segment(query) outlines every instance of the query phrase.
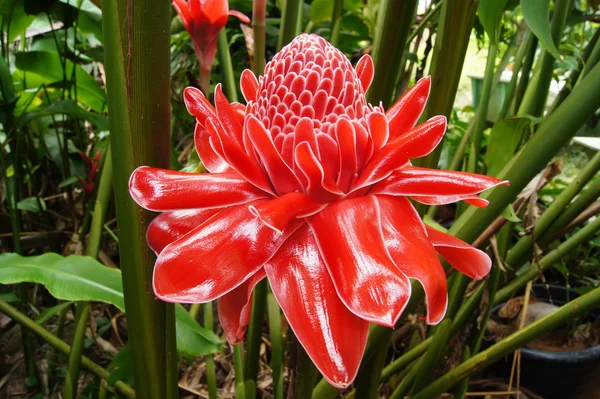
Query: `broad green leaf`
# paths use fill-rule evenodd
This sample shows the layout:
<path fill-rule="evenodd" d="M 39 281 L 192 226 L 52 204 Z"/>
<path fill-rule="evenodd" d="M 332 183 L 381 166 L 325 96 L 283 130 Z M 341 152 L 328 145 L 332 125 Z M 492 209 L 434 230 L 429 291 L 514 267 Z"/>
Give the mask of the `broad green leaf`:
<path fill-rule="evenodd" d="M 22 200 L 17 203 L 17 207 L 19 210 L 31 212 L 38 213 L 46 211 L 46 206 L 45 202 L 42 198 L 38 198 L 34 196 L 33 197 L 29 197 Z"/>
<path fill-rule="evenodd" d="M 516 151 L 524 132 L 529 128 L 532 122 L 527 118 L 511 118 L 496 122 L 491 131 L 488 141 L 488 145 L 484 160 L 487 167 L 487 174 L 491 176 L 497 176 L 511 159 Z"/>
<path fill-rule="evenodd" d="M 551 34 L 549 12 L 550 0 L 521 0 L 521 8 L 526 24 L 542 43 L 547 51 L 555 58 L 560 60 L 561 57 L 557 49 Z"/>
<path fill-rule="evenodd" d="M 63 69 L 60 57 L 57 53 L 41 51 L 24 52 L 15 54 L 15 65 L 20 70 L 29 72 L 41 77 L 45 84 L 49 84 L 63 82 Z M 80 102 L 98 112 L 105 112 L 106 104 L 106 96 L 104 91 L 95 79 L 82 68 L 78 65 L 74 65 L 70 60 L 65 60 L 66 75 L 69 80 L 72 75 L 74 67 L 77 90 L 77 95 Z"/>
<path fill-rule="evenodd" d="M 36 324 L 42 325 L 50 319 L 56 314 L 60 312 L 64 309 L 69 307 L 69 306 L 74 303 L 72 301 L 68 301 L 59 304 L 50 308 L 46 309 L 38 315 L 38 316 L 35 320 Z"/>
<path fill-rule="evenodd" d="M 333 11 L 333 0 L 314 0 L 310 6 L 309 13 L 309 17 L 313 24 L 317 24 L 331 19 Z"/>
<path fill-rule="evenodd" d="M 5 293 L 0 293 L 0 299 L 6 302 L 11 303 L 19 303 L 21 302 L 20 298 L 13 293 L 12 292 L 9 292 Z"/>
<path fill-rule="evenodd" d="M 11 43 L 18 36 L 22 35 L 27 28 L 31 25 L 35 17 L 26 13 L 25 8 L 25 0 L 0 0 L 0 17 L 2 21 L 2 30 L 3 34 L 8 34 L 8 42 Z"/>
<path fill-rule="evenodd" d="M 92 112 L 85 111 L 73 100 L 65 100 L 63 101 L 55 102 L 49 105 L 46 109 L 39 111 L 35 111 L 24 114 L 19 121 L 20 126 L 24 126 L 34 119 L 45 116 L 49 116 L 59 114 L 67 114 L 75 118 L 87 120 L 92 123 L 101 131 L 109 131 L 109 126 L 108 119 L 102 115 Z"/>
<path fill-rule="evenodd" d="M 52 253 L 31 257 L 23 257 L 13 253 L 0 254 L 0 284 L 15 284 L 26 282 L 42 284 L 55 298 L 68 301 L 95 301 L 109 303 L 124 311 L 124 303 L 121 270 L 109 268 L 90 257 L 73 255 L 65 257 Z M 218 337 L 211 331 L 203 328 L 191 317 L 181 305 L 175 305 L 177 337 L 178 348 L 183 354 L 192 356 L 213 353 L 221 351 L 221 343 Z"/>
<path fill-rule="evenodd" d="M 491 43 L 496 44 L 498 43 L 501 24 L 501 18 L 506 7 L 507 0 L 480 0 L 477 12 L 477 14 L 482 25 L 490 39 Z"/>

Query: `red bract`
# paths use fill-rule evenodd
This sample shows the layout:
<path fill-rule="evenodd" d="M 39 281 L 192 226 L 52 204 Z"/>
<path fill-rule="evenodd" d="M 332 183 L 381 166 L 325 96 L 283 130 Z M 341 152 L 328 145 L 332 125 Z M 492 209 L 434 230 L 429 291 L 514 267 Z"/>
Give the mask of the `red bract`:
<path fill-rule="evenodd" d="M 185 27 L 193 41 L 196 55 L 202 69 L 206 71 L 210 71 L 215 57 L 216 51 L 218 34 L 227 23 L 228 15 L 233 15 L 245 23 L 249 23 L 249 18 L 239 12 L 228 9 L 228 0 L 173 0 L 173 5 L 180 16 Z"/>
<path fill-rule="evenodd" d="M 155 294 L 164 301 L 197 303 L 218 299 L 219 317 L 231 344 L 242 339 L 249 319 L 252 287 L 266 276 L 293 331 L 325 378 L 336 387 L 346 387 L 355 377 L 367 340 L 369 321 L 393 327 L 411 296 L 409 279 L 418 279 L 424 287 L 428 309 L 427 322 L 434 325 L 442 320 L 447 304 L 446 276 L 437 254 L 467 275 L 478 280 L 487 274 L 492 263 L 485 253 L 453 237 L 425 226 L 407 197 L 426 204 L 443 204 L 463 200 L 480 207 L 488 204 L 476 194 L 504 182 L 488 176 L 413 167 L 409 159 L 426 156 L 438 145 L 446 129 L 445 117 L 435 117 L 415 127 L 430 91 L 430 78 L 423 78 L 388 111 L 367 104 L 364 95 L 373 77 L 373 63 L 369 56 L 362 57 L 355 70 L 341 52 L 316 35 L 302 35 L 279 52 L 267 66 L 259 81 L 248 69 L 242 74 L 241 87 L 248 105 L 229 103 L 217 85 L 214 108 L 197 89 L 187 88 L 184 96 L 189 111 L 197 120 L 195 135 L 196 147 L 210 174 L 192 174 L 142 167 L 133 172 L 130 182 L 130 194 L 143 208 L 163 212 L 148 228 L 148 243 L 158 254 L 154 275 Z"/>

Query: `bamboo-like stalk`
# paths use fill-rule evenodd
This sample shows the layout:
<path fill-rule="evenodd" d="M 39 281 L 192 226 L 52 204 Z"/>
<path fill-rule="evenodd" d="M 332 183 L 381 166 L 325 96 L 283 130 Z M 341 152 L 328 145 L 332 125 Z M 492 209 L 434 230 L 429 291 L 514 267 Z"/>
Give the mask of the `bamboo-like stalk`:
<path fill-rule="evenodd" d="M 266 304 L 267 291 L 267 280 L 265 279 L 255 286 L 253 293 L 251 317 L 247 332 L 246 355 L 244 361 L 244 373 L 245 383 L 247 387 L 246 396 L 252 399 L 256 393 L 256 382 L 258 374 L 260 353 L 260 349 Z"/>
<path fill-rule="evenodd" d="M 313 391 L 318 373 L 317 369 L 300 343 L 296 338 L 295 359 L 296 359 L 293 380 L 293 387 L 294 399 L 309 399 L 312 397 Z"/>
<path fill-rule="evenodd" d="M 452 319 L 446 317 L 438 326 L 436 333 L 432 336 L 432 340 L 430 345 L 418 364 L 413 385 L 412 386 L 412 392 L 418 392 L 426 387 L 432 378 L 435 369 L 441 360 L 444 353 L 444 349 L 450 338 L 450 334 L 449 334 L 452 324 Z"/>
<path fill-rule="evenodd" d="M 42 339 L 55 349 L 60 352 L 66 355 L 71 352 L 70 346 L 42 327 L 12 306 L 0 299 L 0 311 L 19 324 Z M 82 366 L 103 380 L 107 380 L 110 374 L 109 372 L 83 355 L 81 362 Z M 133 398 L 136 396 L 134 390 L 122 381 L 118 381 L 113 384 L 115 390 L 129 398 Z"/>
<path fill-rule="evenodd" d="M 207 383 L 209 395 L 209 399 L 217 399 L 217 391 L 216 368 L 213 354 L 211 354 L 206 356 L 206 371 Z M 212 331 L 214 327 L 213 314 L 213 302 L 208 302 L 203 305 L 203 309 L 204 327 Z"/>
<path fill-rule="evenodd" d="M 233 351 L 234 363 L 234 371 L 236 379 L 235 386 L 236 395 L 236 399 L 246 399 L 245 387 L 244 374 L 243 344 L 240 343 L 232 347 Z"/>
<path fill-rule="evenodd" d="M 299 0 L 282 0 L 282 13 L 280 29 L 280 34 L 278 44 L 278 50 L 292 41 L 300 32 L 300 22 L 302 19 L 302 9 L 303 1 Z"/>
<path fill-rule="evenodd" d="M 461 380 L 486 367 L 508 354 L 547 333 L 566 323 L 573 318 L 583 315 L 600 305 L 600 287 L 574 300 L 563 306 L 556 311 L 530 324 L 465 362 L 455 368 L 412 397 L 412 399 L 425 399 L 437 397 Z"/>
<path fill-rule="evenodd" d="M 431 94 L 422 119 L 425 120 L 437 115 L 444 115 L 449 119 L 451 114 L 464 62 L 472 28 L 475 20 L 478 2 L 474 0 L 444 1 L 442 6 L 430 70 L 432 78 Z M 419 166 L 436 168 L 438 163 L 443 145 L 439 144 L 432 153 L 419 161 Z"/>
<path fill-rule="evenodd" d="M 377 104 L 381 101 L 386 109 L 391 103 L 394 89 L 401 67 L 401 62 L 406 42 L 415 13 L 418 0 L 384 0 L 381 4 L 376 26 L 372 52 L 375 69 L 373 81 L 367 93 L 367 100 L 373 104 Z"/>
<path fill-rule="evenodd" d="M 518 115 L 532 115 L 538 117 L 543 114 L 552 78 L 555 62 L 555 58 L 548 52 L 544 49 L 538 59 L 533 77 L 526 90 L 522 101 L 518 110 Z M 554 11 L 551 23 L 551 32 L 552 38 L 557 48 L 564 29 L 569 12 L 572 7 L 572 0 L 557 0 L 555 3 Z"/>
<path fill-rule="evenodd" d="M 530 81 L 534 62 L 537 50 L 539 40 L 536 36 L 532 34 L 531 44 L 526 51 L 525 59 L 524 59 L 514 98 L 514 107 L 510 108 L 509 114 L 514 114 L 519 109 Z"/>
<path fill-rule="evenodd" d="M 219 32 L 217 46 L 217 54 L 219 58 L 219 63 L 221 70 L 224 91 L 227 97 L 230 102 L 238 102 L 237 88 L 230 54 L 226 28 L 224 28 Z"/>
<path fill-rule="evenodd" d="M 524 32 L 516 54 L 510 82 L 506 90 L 506 97 L 499 115 L 499 120 L 504 119 L 508 113 L 510 107 L 513 102 L 518 79 L 522 64 L 532 45 L 534 36 L 529 28 L 525 28 L 525 32 Z"/>
<path fill-rule="evenodd" d="M 281 330 L 281 316 L 280 309 L 275 297 L 272 293 L 268 293 L 267 300 L 267 309 L 271 342 L 271 363 L 273 383 L 273 399 L 283 399 L 283 342 Z"/>
<path fill-rule="evenodd" d="M 440 0 L 439 2 L 432 5 L 430 9 L 427 13 L 419 23 L 417 27 L 411 32 L 406 41 L 407 46 L 413 41 L 416 36 L 420 34 L 430 21 L 435 16 L 441 11 L 442 3 L 446 0 Z"/>
<path fill-rule="evenodd" d="M 391 328 L 376 330 L 381 333 L 376 338 L 370 337 L 371 345 L 379 345 L 378 350 L 369 358 L 363 359 L 358 374 L 355 384 L 356 386 L 356 398 L 374 399 L 379 397 L 378 393 L 379 379 L 381 371 L 384 366 L 393 331 Z"/>
<path fill-rule="evenodd" d="M 566 226 L 595 201 L 600 197 L 600 183 L 596 183 L 588 189 L 584 191 L 563 211 L 550 228 L 551 233 Z M 543 242 L 550 237 L 548 232 L 539 239 Z"/>
<path fill-rule="evenodd" d="M 120 254 L 125 304 L 129 328 L 129 338 L 133 361 L 133 373 L 139 398 L 173 399 L 178 397 L 177 378 L 177 353 L 175 343 L 174 305 L 157 301 L 152 291 L 152 270 L 156 258 L 145 242 L 145 232 L 153 216 L 150 212 L 141 210 L 132 200 L 128 192 L 129 175 L 141 164 L 169 168 L 170 94 L 170 79 L 169 30 L 171 10 L 169 2 L 147 0 L 131 1 L 103 0 L 103 26 L 106 62 L 106 69 L 114 175 L 114 186 L 118 224 L 120 231 Z"/>
<path fill-rule="evenodd" d="M 334 0 L 333 7 L 331 23 L 331 27 L 330 42 L 333 46 L 337 47 L 339 40 L 340 32 L 344 1 L 342 0 Z"/>
<path fill-rule="evenodd" d="M 554 222 L 564 213 L 565 209 L 571 201 L 581 190 L 595 175 L 600 169 L 600 151 L 594 155 L 594 156 L 585 166 L 578 175 L 554 200 L 548 209 L 545 210 L 535 223 L 532 234 L 526 235 L 520 238 L 510 251 L 506 260 L 508 264 L 514 267 L 518 267 L 523 263 L 533 247 L 535 241 L 546 234 Z"/>
<path fill-rule="evenodd" d="M 90 312 L 90 303 L 83 301 L 76 304 L 75 325 L 75 332 L 73 338 L 73 343 L 70 349 L 68 366 L 65 381 L 63 388 L 63 398 L 68 399 L 72 399 L 77 398 L 77 391 L 79 371 L 82 358 L 82 354 L 86 328 Z"/>
<path fill-rule="evenodd" d="M 258 76 L 264 73 L 266 58 L 265 51 L 266 43 L 265 45 L 266 35 L 266 0 L 253 0 L 252 26 L 254 34 L 254 53 L 252 67 L 253 72 Z"/>

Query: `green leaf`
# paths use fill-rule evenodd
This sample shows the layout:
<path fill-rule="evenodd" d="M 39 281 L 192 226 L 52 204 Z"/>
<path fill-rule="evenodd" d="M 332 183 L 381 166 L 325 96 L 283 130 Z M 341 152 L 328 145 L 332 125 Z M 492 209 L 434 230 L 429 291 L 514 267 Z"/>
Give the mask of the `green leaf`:
<path fill-rule="evenodd" d="M 509 221 L 515 223 L 520 222 L 521 220 L 516 214 L 511 204 L 510 204 L 502 211 L 502 216 Z"/>
<path fill-rule="evenodd" d="M 491 43 L 496 44 L 498 43 L 501 24 L 501 18 L 504 12 L 506 6 L 507 0 L 480 0 L 477 12 L 480 21 L 490 39 Z"/>
<path fill-rule="evenodd" d="M 12 292 L 9 292 L 5 293 L 0 293 L 0 299 L 6 302 L 11 303 L 20 303 L 21 301 L 19 297 L 13 293 Z"/>
<path fill-rule="evenodd" d="M 59 187 L 62 188 L 69 186 L 78 182 L 79 181 L 77 177 L 78 176 L 71 176 L 59 183 Z"/>
<path fill-rule="evenodd" d="M 17 203 L 17 207 L 19 210 L 37 213 L 40 213 L 46 211 L 46 205 L 44 199 L 40 198 L 33 196 L 34 197 L 29 197 L 22 200 Z"/>
<path fill-rule="evenodd" d="M 73 100 L 65 100 L 63 101 L 55 102 L 51 104 L 45 109 L 41 111 L 35 111 L 24 114 L 19 120 L 19 124 L 22 128 L 24 126 L 34 119 L 45 116 L 49 116 L 59 114 L 67 114 L 75 118 L 87 120 L 92 123 L 101 131 L 109 131 L 109 126 L 108 119 L 102 115 L 92 112 L 85 111 Z"/>
<path fill-rule="evenodd" d="M 327 21 L 331 19 L 333 11 L 333 0 L 314 0 L 310 6 L 309 13 L 309 17 L 313 24 L 317 24 L 321 22 Z"/>
<path fill-rule="evenodd" d="M 35 17 L 27 14 L 25 8 L 25 0 L 0 0 L 0 16 L 2 20 L 2 31 L 4 34 L 8 33 L 8 42 L 10 43 L 18 36 L 22 35 L 27 28 L 31 25 Z"/>
<path fill-rule="evenodd" d="M 38 316 L 35 320 L 36 324 L 42 325 L 50 319 L 56 314 L 69 307 L 74 302 L 68 301 L 59 304 L 50 308 L 46 309 L 38 315 Z"/>
<path fill-rule="evenodd" d="M 35 74 L 39 77 L 47 84 L 59 82 L 63 83 L 63 69 L 60 56 L 56 53 L 43 51 L 33 51 L 24 53 L 23 52 L 15 54 L 15 65 L 20 70 Z M 106 97 L 105 93 L 96 80 L 81 67 L 73 64 L 70 60 L 65 60 L 66 76 L 69 80 L 73 73 L 73 68 L 75 68 L 75 77 L 77 88 L 77 95 L 80 102 L 98 112 L 103 112 L 106 107 Z"/>
<path fill-rule="evenodd" d="M 520 142 L 524 132 L 528 129 L 532 122 L 529 118 L 511 118 L 496 122 L 491 131 L 488 141 L 488 145 L 484 160 L 487 167 L 487 174 L 491 176 L 497 176 L 508 163 L 511 159 L 516 151 Z"/>
<path fill-rule="evenodd" d="M 124 311 L 124 303 L 121 270 L 109 268 L 90 257 L 73 255 L 65 257 L 52 253 L 31 257 L 23 257 L 13 253 L 0 254 L 0 284 L 16 284 L 24 282 L 30 282 L 44 285 L 55 298 L 70 301 L 97 301 L 111 304 Z M 180 304 L 175 306 L 178 349 L 185 355 L 203 355 L 220 351 L 221 347 L 220 339 L 211 331 L 203 328 L 190 316 Z"/>
<path fill-rule="evenodd" d="M 551 34 L 550 25 L 549 12 L 550 0 L 521 0 L 521 8 L 526 24 L 542 43 L 547 51 L 555 58 L 559 60 L 562 59 L 556 47 Z"/>

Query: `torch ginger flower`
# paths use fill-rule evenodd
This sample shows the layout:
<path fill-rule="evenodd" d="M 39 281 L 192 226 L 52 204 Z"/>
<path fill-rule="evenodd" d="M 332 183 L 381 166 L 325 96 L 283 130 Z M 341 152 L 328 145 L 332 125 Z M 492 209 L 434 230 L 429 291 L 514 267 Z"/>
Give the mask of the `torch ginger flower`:
<path fill-rule="evenodd" d="M 324 377 L 333 385 L 344 388 L 354 380 L 367 340 L 369 322 L 393 327 L 411 296 L 410 278 L 420 281 L 426 293 L 427 323 L 436 324 L 443 318 L 447 305 L 447 281 L 437 253 L 470 278 L 480 279 L 488 273 L 492 263 L 486 254 L 458 239 L 424 225 L 408 198 L 427 204 L 445 204 L 462 200 L 479 207 L 488 204 L 476 194 L 504 182 L 488 176 L 414 167 L 409 159 L 426 156 L 439 144 L 447 128 L 444 116 L 435 117 L 415 127 L 430 91 L 430 78 L 422 79 L 387 111 L 367 104 L 364 94 L 373 78 L 373 61 L 364 55 L 354 70 L 345 55 L 316 35 L 301 35 L 279 52 L 267 66 L 259 81 L 248 69 L 242 73 L 241 88 L 248 105 L 228 102 L 218 84 L 215 93 L 215 109 L 197 89 L 185 89 L 185 103 L 196 120 L 195 140 L 197 151 L 210 174 L 191 174 L 141 166 L 130 177 L 130 194 L 141 207 L 162 213 L 148 226 L 147 241 L 158 257 L 154 271 L 154 291 L 160 299 L 171 302 L 196 303 L 218 299 L 219 318 L 230 343 L 242 340 L 250 317 L 252 289 L 265 275 L 294 333 Z"/>
<path fill-rule="evenodd" d="M 244 23 L 250 23 L 249 18 L 240 12 L 228 9 L 228 0 L 173 0 L 173 5 L 180 16 L 184 25 L 190 36 L 194 44 L 195 53 L 200 65 L 201 75 L 201 84 L 204 89 L 208 87 L 211 68 L 216 54 L 217 42 L 219 33 L 225 26 L 229 15 L 235 16 Z"/>

